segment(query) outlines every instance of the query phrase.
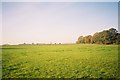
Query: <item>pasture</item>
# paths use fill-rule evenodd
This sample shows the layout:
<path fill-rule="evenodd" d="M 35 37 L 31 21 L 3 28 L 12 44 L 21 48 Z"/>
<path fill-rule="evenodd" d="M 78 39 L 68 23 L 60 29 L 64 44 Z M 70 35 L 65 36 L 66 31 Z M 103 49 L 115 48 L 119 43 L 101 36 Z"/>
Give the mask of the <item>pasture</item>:
<path fill-rule="evenodd" d="M 5 78 L 114 78 L 118 77 L 117 73 L 118 69 L 118 46 L 116 45 L 106 45 L 88 44 L 61 44 L 57 45 L 53 44 L 51 45 L 15 45 L 3 46 L 2 49 L 2 77 Z"/>

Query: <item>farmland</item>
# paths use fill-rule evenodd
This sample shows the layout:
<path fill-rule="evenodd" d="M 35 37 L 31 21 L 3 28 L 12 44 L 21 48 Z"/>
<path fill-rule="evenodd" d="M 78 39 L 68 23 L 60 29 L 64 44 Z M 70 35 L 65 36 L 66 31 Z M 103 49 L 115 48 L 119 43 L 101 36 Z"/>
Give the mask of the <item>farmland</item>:
<path fill-rule="evenodd" d="M 118 64 L 118 46 L 116 45 L 106 45 L 88 44 L 61 44 L 57 45 L 58 44 L 54 45 L 15 45 L 3 46 L 2 49 L 2 77 L 5 78 L 115 78 L 119 75 L 117 75 L 118 68 L 117 70 Z"/>

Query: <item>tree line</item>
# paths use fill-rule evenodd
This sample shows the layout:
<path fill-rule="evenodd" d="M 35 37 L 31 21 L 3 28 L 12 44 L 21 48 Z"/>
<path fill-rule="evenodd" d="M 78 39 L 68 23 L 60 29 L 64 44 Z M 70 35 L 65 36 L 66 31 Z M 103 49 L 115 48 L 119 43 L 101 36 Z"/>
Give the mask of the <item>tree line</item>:
<path fill-rule="evenodd" d="M 110 30 L 104 30 L 100 32 L 96 32 L 93 36 L 91 35 L 83 36 L 79 36 L 77 41 L 75 42 L 78 44 L 82 43 L 86 44 L 84 43 L 91 44 L 120 44 L 120 33 L 118 33 L 118 31 L 116 29 L 112 28 L 108 29 Z"/>

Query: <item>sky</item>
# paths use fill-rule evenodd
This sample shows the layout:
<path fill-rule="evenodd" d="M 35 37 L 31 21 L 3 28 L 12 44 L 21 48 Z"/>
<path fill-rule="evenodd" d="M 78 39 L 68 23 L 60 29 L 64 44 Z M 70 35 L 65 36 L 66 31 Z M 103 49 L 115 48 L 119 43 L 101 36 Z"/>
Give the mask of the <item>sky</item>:
<path fill-rule="evenodd" d="M 3 2 L 119 2 L 119 0 L 0 0 Z"/>
<path fill-rule="evenodd" d="M 31 43 L 74 43 L 76 42 L 78 37 L 82 35 L 85 36 L 91 34 L 89 35 L 93 35 L 96 31 L 97 32 L 111 28 L 115 28 L 118 29 L 118 3 L 116 2 L 3 2 L 2 5 L 2 43 L 0 43 L 1 44 L 12 44 Z"/>

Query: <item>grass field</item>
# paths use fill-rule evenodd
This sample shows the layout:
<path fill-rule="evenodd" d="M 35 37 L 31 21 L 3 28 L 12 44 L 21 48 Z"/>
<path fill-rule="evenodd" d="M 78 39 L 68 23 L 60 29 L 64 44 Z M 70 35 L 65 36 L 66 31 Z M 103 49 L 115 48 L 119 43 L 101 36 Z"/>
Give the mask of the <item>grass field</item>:
<path fill-rule="evenodd" d="M 2 61 L 2 77 L 5 78 L 115 78 L 119 75 L 117 75 L 118 59 L 118 46 L 116 45 L 105 45 L 87 44 L 66 44 L 62 44 L 60 45 L 25 45 L 3 46 Z"/>

